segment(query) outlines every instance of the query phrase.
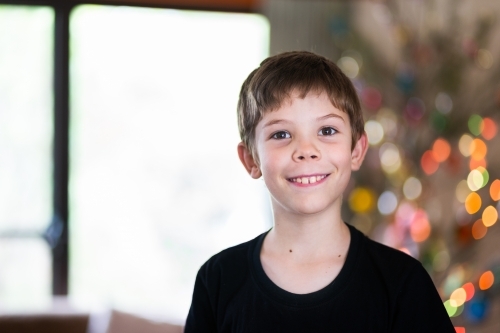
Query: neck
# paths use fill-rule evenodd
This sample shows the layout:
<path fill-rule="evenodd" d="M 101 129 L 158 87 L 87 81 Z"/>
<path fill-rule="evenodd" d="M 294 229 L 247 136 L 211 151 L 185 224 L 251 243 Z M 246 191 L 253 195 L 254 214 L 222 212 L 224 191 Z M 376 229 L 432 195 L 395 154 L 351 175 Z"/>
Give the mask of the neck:
<path fill-rule="evenodd" d="M 292 212 L 287 212 L 280 209 L 280 207 L 273 207 L 274 219 L 274 227 L 269 233 L 266 238 L 268 248 L 277 253 L 286 253 L 291 250 L 296 254 L 296 258 L 307 258 L 328 256 L 334 253 L 345 253 L 349 245 L 350 239 L 349 229 L 342 220 L 340 214 L 340 205 L 323 212 L 319 212 L 315 214 L 299 214 Z"/>

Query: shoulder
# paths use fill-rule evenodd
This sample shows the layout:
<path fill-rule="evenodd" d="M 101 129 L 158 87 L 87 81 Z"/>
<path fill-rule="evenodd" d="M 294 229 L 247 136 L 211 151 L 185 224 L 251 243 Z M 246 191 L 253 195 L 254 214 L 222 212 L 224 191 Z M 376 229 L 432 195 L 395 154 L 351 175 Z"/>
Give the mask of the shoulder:
<path fill-rule="evenodd" d="M 384 268 L 393 271 L 400 271 L 402 272 L 415 269 L 419 267 L 422 267 L 420 262 L 416 259 L 404 252 L 385 245 L 371 239 L 363 235 L 362 234 L 365 249 L 364 253 L 368 258 L 371 261 L 375 264 L 380 265 Z"/>
<path fill-rule="evenodd" d="M 422 265 L 418 260 L 403 252 L 372 240 L 357 230 L 361 239 L 360 253 L 358 259 L 359 268 L 363 273 L 364 276 L 369 276 L 383 284 L 390 290 L 397 292 L 411 276 L 417 274 L 419 275 L 427 273 Z"/>
<path fill-rule="evenodd" d="M 368 285 L 375 294 L 379 291 L 378 295 L 387 299 L 390 304 L 391 332 L 455 332 L 439 295 L 429 274 L 418 260 L 401 251 L 389 247 L 372 240 L 360 233 L 362 246 L 358 268 L 364 284 Z"/>
<path fill-rule="evenodd" d="M 222 279 L 235 279 L 237 276 L 246 275 L 248 271 L 249 259 L 249 253 L 254 249 L 258 242 L 258 240 L 265 234 L 261 234 L 253 239 L 243 243 L 225 249 L 214 255 L 203 264 L 200 269 L 198 274 L 203 278 L 207 280 Z"/>

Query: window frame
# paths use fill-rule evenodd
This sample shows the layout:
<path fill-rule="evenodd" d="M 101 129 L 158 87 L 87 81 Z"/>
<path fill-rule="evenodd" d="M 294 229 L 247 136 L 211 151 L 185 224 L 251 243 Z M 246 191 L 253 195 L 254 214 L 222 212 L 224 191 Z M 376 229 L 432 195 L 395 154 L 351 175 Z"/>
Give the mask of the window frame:
<path fill-rule="evenodd" d="M 53 162 L 52 179 L 52 219 L 45 232 L 41 235 L 29 232 L 19 232 L 15 230 L 2 233 L 1 238 L 43 237 L 51 247 L 52 263 L 52 296 L 68 296 L 69 264 L 69 254 L 70 240 L 68 236 L 70 212 L 69 207 L 69 186 L 70 154 L 69 150 L 70 130 L 70 99 L 69 92 L 70 72 L 69 68 L 70 42 L 70 15 L 75 6 L 87 4 L 160 8 L 231 12 L 238 13 L 257 13 L 258 0 L 122 0 L 92 1 L 54 0 L 0 0 L 0 5 L 29 6 L 40 6 L 51 7 L 54 11 L 53 88 L 53 143 L 52 158 Z"/>

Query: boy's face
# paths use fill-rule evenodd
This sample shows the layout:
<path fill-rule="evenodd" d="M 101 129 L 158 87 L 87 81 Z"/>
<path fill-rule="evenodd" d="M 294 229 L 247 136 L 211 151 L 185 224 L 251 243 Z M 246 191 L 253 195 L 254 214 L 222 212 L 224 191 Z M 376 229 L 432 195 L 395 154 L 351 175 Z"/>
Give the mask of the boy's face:
<path fill-rule="evenodd" d="M 367 141 L 364 133 L 351 151 L 351 129 L 348 115 L 334 107 L 326 93 L 309 92 L 303 100 L 294 92 L 289 100 L 284 102 L 280 108 L 274 111 L 265 113 L 262 119 L 257 125 L 255 133 L 255 152 L 258 157 L 258 163 L 242 143 L 238 147 L 239 156 L 250 175 L 254 178 L 258 178 L 262 175 L 271 195 L 275 212 L 282 210 L 289 213 L 302 215 L 319 213 L 333 209 L 340 209 L 342 194 L 348 183 L 352 170 L 359 169 L 367 149 Z"/>

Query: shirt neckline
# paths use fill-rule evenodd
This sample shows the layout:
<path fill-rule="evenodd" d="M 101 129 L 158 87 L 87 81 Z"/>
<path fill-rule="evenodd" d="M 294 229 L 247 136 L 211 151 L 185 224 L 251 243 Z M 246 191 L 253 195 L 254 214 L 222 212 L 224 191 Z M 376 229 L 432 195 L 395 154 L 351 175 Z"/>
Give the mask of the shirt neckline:
<path fill-rule="evenodd" d="M 249 254 L 250 268 L 254 281 L 264 294 L 271 298 L 275 301 L 284 305 L 296 307 L 306 307 L 318 305 L 331 300 L 348 287 L 349 280 L 355 265 L 361 243 L 361 236 L 359 231 L 352 226 L 346 223 L 349 229 L 351 238 L 345 262 L 339 273 L 331 283 L 319 290 L 311 293 L 303 294 L 298 294 L 292 293 L 283 289 L 278 286 L 268 277 L 263 268 L 260 259 L 260 253 L 264 239 L 269 231 L 262 234 L 258 237 L 253 247 L 250 248 Z"/>

